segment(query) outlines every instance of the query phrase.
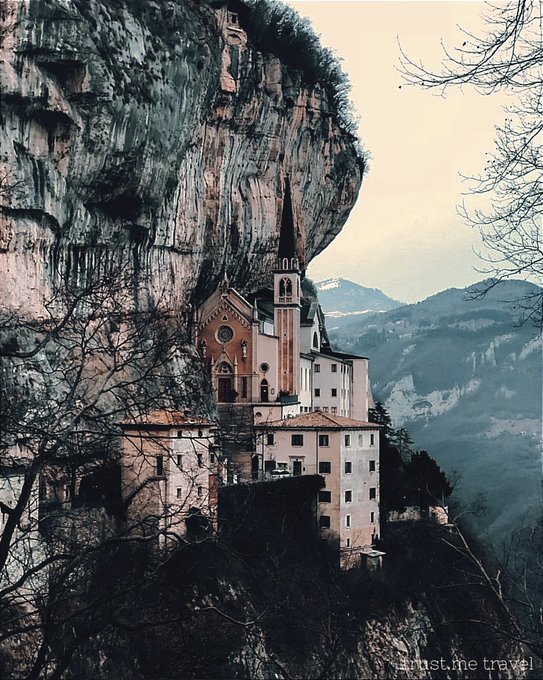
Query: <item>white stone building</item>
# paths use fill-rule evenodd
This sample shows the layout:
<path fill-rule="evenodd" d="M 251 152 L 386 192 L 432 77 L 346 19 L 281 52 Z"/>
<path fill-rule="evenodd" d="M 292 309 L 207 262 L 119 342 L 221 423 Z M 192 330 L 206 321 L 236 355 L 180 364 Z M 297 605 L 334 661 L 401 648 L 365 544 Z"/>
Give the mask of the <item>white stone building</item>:
<path fill-rule="evenodd" d="M 273 275 L 273 290 L 264 290 L 246 297 L 230 287 L 226 277 L 219 288 L 197 309 L 195 323 L 195 343 L 207 367 L 218 406 L 224 449 L 234 466 L 230 481 L 269 479 L 283 475 L 322 474 L 327 482 L 319 504 L 320 522 L 323 533 L 339 543 L 342 551 L 359 551 L 370 546 L 379 534 L 379 469 L 378 426 L 368 422 L 368 408 L 372 405 L 367 358 L 334 351 L 330 346 L 320 305 L 310 294 L 304 295 L 297 243 L 300 231 L 295 228 L 289 190 L 287 184 L 279 232 L 278 260 Z"/>
<path fill-rule="evenodd" d="M 273 288 L 246 297 L 231 287 L 225 278 L 221 285 L 196 311 L 194 341 L 207 367 L 218 406 L 221 423 L 226 434 L 226 448 L 235 462 L 240 478 L 255 479 L 263 473 L 254 449 L 253 425 L 316 411 L 365 421 L 371 400 L 367 358 L 333 351 L 327 337 L 323 314 L 316 300 L 303 294 L 301 267 L 296 254 L 295 235 L 290 195 L 287 190 L 281 220 L 278 259 L 273 275 Z"/>
<path fill-rule="evenodd" d="M 323 535 L 338 543 L 343 554 L 356 553 L 371 546 L 380 534 L 379 499 L 379 432 L 377 424 L 322 412 L 312 412 L 263 424 L 257 426 L 257 447 L 262 460 L 265 477 L 273 478 L 285 473 L 294 475 L 309 474 L 321 474 L 325 480 L 327 486 L 319 493 L 319 523 Z"/>
<path fill-rule="evenodd" d="M 127 508 L 127 524 L 133 530 L 163 536 L 170 531 L 178 535 L 184 535 L 187 529 L 186 520 L 195 513 L 215 525 L 218 499 L 218 486 L 221 480 L 222 465 L 219 460 L 215 423 L 203 418 L 176 411 L 163 410 L 152 413 L 145 417 L 122 423 L 123 434 L 122 479 L 122 496 Z"/>

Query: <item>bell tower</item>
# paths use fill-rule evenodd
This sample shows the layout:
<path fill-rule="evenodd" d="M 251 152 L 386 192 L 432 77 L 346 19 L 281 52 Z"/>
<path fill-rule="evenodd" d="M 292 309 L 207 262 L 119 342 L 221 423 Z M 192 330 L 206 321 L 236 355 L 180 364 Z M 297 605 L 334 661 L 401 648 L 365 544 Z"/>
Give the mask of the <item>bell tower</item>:
<path fill-rule="evenodd" d="M 274 274 L 274 316 L 275 334 L 279 337 L 278 352 L 278 385 L 280 391 L 293 395 L 298 393 L 300 366 L 300 330 L 301 308 L 301 273 L 296 252 L 296 237 L 289 183 L 287 179 L 281 220 L 278 259 Z"/>

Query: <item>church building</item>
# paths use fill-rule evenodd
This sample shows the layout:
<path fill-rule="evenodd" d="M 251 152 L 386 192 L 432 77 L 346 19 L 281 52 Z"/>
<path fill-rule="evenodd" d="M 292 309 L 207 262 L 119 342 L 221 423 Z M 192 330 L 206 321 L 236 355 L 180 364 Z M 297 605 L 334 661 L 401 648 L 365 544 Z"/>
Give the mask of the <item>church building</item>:
<path fill-rule="evenodd" d="M 289 187 L 287 183 L 279 233 L 278 255 L 273 275 L 273 289 L 246 296 L 231 287 L 225 276 L 221 286 L 197 309 L 195 341 L 202 360 L 206 364 L 218 407 L 224 453 L 229 460 L 230 481 L 248 482 L 288 475 L 320 473 L 319 444 L 328 439 L 327 460 L 333 471 L 326 473 L 326 489 L 323 499 L 331 493 L 334 501 L 321 500 L 320 527 L 336 536 L 344 549 L 368 547 L 379 533 L 378 498 L 378 426 L 367 421 L 371 398 L 368 374 L 368 360 L 364 357 L 333 351 L 328 340 L 322 311 L 311 291 L 302 285 L 303 275 L 298 256 L 300 233 L 295 227 Z"/>

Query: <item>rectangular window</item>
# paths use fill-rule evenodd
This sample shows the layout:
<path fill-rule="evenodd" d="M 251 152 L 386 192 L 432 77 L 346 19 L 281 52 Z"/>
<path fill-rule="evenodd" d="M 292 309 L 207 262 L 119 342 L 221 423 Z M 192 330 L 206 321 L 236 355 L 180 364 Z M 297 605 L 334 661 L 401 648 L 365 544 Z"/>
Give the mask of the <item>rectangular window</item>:
<path fill-rule="evenodd" d="M 329 407 L 325 406 L 326 407 L 322 407 L 324 408 L 322 409 L 324 413 L 328 413 L 329 409 Z"/>
<path fill-rule="evenodd" d="M 331 473 L 331 462 L 325 461 L 320 461 L 319 464 L 319 473 L 322 474 L 327 474 Z"/>
<path fill-rule="evenodd" d="M 177 466 L 179 469 L 183 469 L 183 459 L 182 455 L 178 454 L 177 457 L 176 462 Z"/>
<path fill-rule="evenodd" d="M 291 435 L 291 445 L 294 446 L 303 446 L 304 444 L 304 438 L 302 434 L 295 434 Z"/>
<path fill-rule="evenodd" d="M 330 528 L 330 516 L 322 515 L 321 515 L 319 519 L 319 524 L 321 528 Z"/>
<path fill-rule="evenodd" d="M 273 445 L 275 444 L 275 440 L 274 433 L 268 433 L 266 437 L 266 441 L 267 445 Z"/>
<path fill-rule="evenodd" d="M 317 388 L 313 391 L 315 392 L 315 397 L 320 397 L 320 388 Z"/>
<path fill-rule="evenodd" d="M 332 373 L 336 373 L 337 371 L 337 364 L 333 363 L 335 364 L 331 364 L 331 371 Z"/>
<path fill-rule="evenodd" d="M 333 406 L 331 408 L 331 413 L 336 414 L 337 414 L 337 407 Z"/>
<path fill-rule="evenodd" d="M 358 437 L 358 444 L 359 446 L 363 446 L 364 438 L 363 439 L 363 434 L 359 434 Z"/>
<path fill-rule="evenodd" d="M 215 463 L 215 455 L 214 453 L 210 453 L 210 462 L 211 464 Z"/>
<path fill-rule="evenodd" d="M 202 486 L 198 486 L 197 489 L 197 493 L 198 497 L 202 497 L 203 495 L 203 488 Z"/>
<path fill-rule="evenodd" d="M 345 465 L 344 469 L 346 474 L 351 474 L 352 472 L 352 462 L 348 461 L 346 461 L 344 465 Z"/>
<path fill-rule="evenodd" d="M 372 432 L 370 435 L 370 446 L 374 446 L 375 444 L 375 436 Z"/>
<path fill-rule="evenodd" d="M 321 434 L 320 436 L 319 434 L 319 446 L 324 447 L 328 447 L 329 445 L 329 435 L 325 434 Z"/>
<path fill-rule="evenodd" d="M 369 490 L 369 498 L 372 499 L 376 499 L 376 489 L 375 487 L 371 487 Z"/>
<path fill-rule="evenodd" d="M 351 540 L 352 539 L 348 538 L 346 540 L 346 547 L 349 548 L 351 547 Z"/>
<path fill-rule="evenodd" d="M 375 472 L 376 470 L 376 461 L 374 460 L 370 460 L 369 463 L 369 471 L 371 472 Z"/>
<path fill-rule="evenodd" d="M 248 381 L 247 377 L 242 377 L 241 384 L 241 397 L 243 398 L 247 398 L 248 394 Z"/>
<path fill-rule="evenodd" d="M 177 487 L 176 490 L 176 497 L 177 499 L 181 499 L 182 497 L 182 489 L 181 487 Z"/>
<path fill-rule="evenodd" d="M 275 461 L 273 460 L 266 460 L 264 463 L 264 469 L 266 472 L 270 472 L 275 469 Z"/>
<path fill-rule="evenodd" d="M 324 502 L 328 503 L 331 502 L 331 492 L 329 491 L 319 491 L 319 502 Z"/>
<path fill-rule="evenodd" d="M 183 434 L 183 432 L 181 431 L 177 431 L 177 438 L 182 438 Z"/>
<path fill-rule="evenodd" d="M 371 512 L 370 515 L 370 523 L 375 523 L 375 512 Z"/>
<path fill-rule="evenodd" d="M 164 459 L 162 455 L 156 457 L 156 475 L 159 476 L 163 476 L 164 474 Z"/>
<path fill-rule="evenodd" d="M 347 503 L 351 503 L 352 501 L 352 490 L 346 490 L 344 494 L 345 502 Z"/>
<path fill-rule="evenodd" d="M 314 364 L 314 371 L 315 373 L 320 372 L 320 364 Z"/>
<path fill-rule="evenodd" d="M 337 389 L 335 388 L 331 388 L 331 396 L 333 397 L 337 397 Z"/>
<path fill-rule="evenodd" d="M 351 527 L 351 514 L 350 516 L 349 514 L 345 516 L 345 525 L 347 528 Z"/>
<path fill-rule="evenodd" d="M 197 462 L 199 468 L 203 467 L 203 454 L 199 453 L 197 455 Z"/>
<path fill-rule="evenodd" d="M 344 443 L 345 447 L 350 447 L 351 445 L 351 436 L 348 434 L 347 433 L 344 437 Z"/>

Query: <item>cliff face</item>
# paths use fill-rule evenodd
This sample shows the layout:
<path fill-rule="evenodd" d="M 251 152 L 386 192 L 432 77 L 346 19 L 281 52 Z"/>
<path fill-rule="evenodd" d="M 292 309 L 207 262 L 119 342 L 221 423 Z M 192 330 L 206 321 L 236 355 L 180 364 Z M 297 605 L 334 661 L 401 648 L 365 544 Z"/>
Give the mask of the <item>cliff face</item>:
<path fill-rule="evenodd" d="M 289 176 L 301 258 L 304 265 L 338 234 L 355 200 L 360 184 L 363 164 L 357 157 L 352 137 L 341 129 L 324 87 L 309 84 L 300 72 L 287 67 L 272 55 L 258 52 L 243 27 L 243 18 L 204 3 L 143 0 L 113 3 L 102 0 L 5 0 L 0 18 L 0 77 L 2 132 L 0 139 L 0 247 L 7 277 L 3 292 L 7 307 L 37 319 L 54 285 L 66 275 L 80 281 L 127 265 L 146 280 L 144 300 L 161 297 L 174 312 L 212 292 L 225 271 L 242 290 L 258 289 L 267 278 L 278 250 L 278 223 Z"/>

